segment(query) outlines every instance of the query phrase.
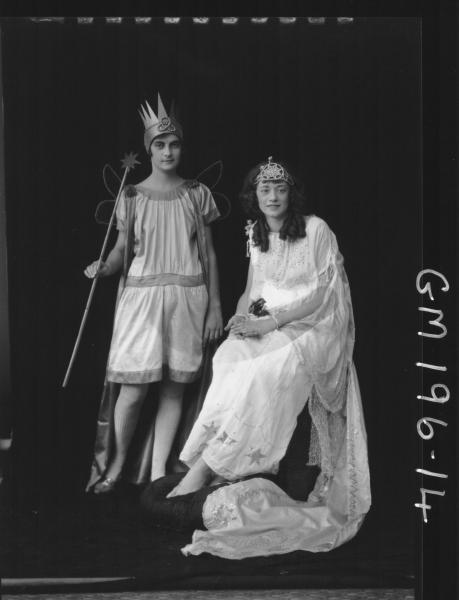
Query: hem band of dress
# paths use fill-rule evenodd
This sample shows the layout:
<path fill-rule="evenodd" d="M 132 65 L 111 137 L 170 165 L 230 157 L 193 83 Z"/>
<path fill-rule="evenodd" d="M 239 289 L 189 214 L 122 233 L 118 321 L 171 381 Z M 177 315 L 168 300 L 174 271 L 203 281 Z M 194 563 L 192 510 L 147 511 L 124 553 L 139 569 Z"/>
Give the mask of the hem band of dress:
<path fill-rule="evenodd" d="M 107 381 L 124 384 L 136 384 L 151 383 L 163 380 L 167 376 L 169 380 L 180 383 L 190 383 L 199 378 L 201 369 L 192 372 L 186 371 L 176 370 L 165 365 L 161 368 L 145 371 L 117 371 L 110 369 L 107 370 Z"/>

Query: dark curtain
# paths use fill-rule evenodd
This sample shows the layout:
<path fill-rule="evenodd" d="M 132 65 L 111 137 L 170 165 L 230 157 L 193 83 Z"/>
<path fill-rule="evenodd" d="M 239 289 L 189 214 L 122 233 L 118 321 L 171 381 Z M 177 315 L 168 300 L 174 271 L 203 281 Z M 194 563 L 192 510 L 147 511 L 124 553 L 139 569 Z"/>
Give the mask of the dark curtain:
<path fill-rule="evenodd" d="M 116 279 L 100 282 L 68 389 L 60 388 L 90 286 L 82 268 L 97 257 L 105 231 L 92 217 L 97 203 L 108 198 L 100 173 L 106 161 L 119 171 L 124 152 L 139 152 L 143 163 L 129 176 L 132 184 L 148 175 L 148 160 L 142 149 L 142 125 L 136 109 L 146 98 L 154 104 L 158 89 L 167 105 L 173 97 L 178 101 L 186 138 L 182 175 L 192 177 L 217 158 L 224 162 L 224 174 L 217 189 L 232 201 L 231 216 L 214 227 L 225 319 L 230 316 L 246 282 L 244 217 L 236 198 L 247 170 L 269 155 L 286 160 L 305 183 L 310 210 L 326 220 L 336 233 L 351 283 L 357 330 L 355 356 L 365 409 L 375 509 L 392 528 L 413 518 L 411 493 L 416 461 L 413 420 L 419 376 L 412 362 L 417 353 L 417 293 L 413 282 L 421 261 L 420 23 L 415 19 L 358 19 L 351 25 L 337 26 L 335 19 L 316 27 L 303 20 L 285 27 L 273 20 L 260 27 L 242 19 L 235 27 L 217 22 L 199 26 L 184 18 L 178 26 L 155 21 L 148 25 L 95 23 L 87 27 L 68 20 L 63 24 L 8 21 L 3 25 L 6 173 L 12 366 L 14 389 L 14 499 L 28 506 L 58 505 L 83 489 L 90 464 L 97 412 L 112 324 Z"/>

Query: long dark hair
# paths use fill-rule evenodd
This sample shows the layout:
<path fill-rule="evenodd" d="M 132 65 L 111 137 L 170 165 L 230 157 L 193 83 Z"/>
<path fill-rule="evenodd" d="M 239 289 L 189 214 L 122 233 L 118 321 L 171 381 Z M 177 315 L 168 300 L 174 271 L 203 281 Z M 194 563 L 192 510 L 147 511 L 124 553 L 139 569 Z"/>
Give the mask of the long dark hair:
<path fill-rule="evenodd" d="M 269 248 L 269 234 L 270 230 L 264 214 L 260 209 L 256 193 L 256 178 L 263 163 L 260 163 L 250 170 L 244 181 L 242 189 L 239 195 L 239 198 L 245 211 L 251 219 L 256 220 L 253 230 L 253 235 L 252 239 L 255 246 L 259 246 L 262 252 L 266 252 Z M 291 172 L 283 162 L 277 162 L 291 175 L 293 182 L 293 186 L 289 184 L 289 199 L 287 213 L 279 233 L 279 239 L 293 241 L 297 239 L 306 237 L 306 228 L 304 215 L 306 214 L 306 203 L 302 183 Z"/>

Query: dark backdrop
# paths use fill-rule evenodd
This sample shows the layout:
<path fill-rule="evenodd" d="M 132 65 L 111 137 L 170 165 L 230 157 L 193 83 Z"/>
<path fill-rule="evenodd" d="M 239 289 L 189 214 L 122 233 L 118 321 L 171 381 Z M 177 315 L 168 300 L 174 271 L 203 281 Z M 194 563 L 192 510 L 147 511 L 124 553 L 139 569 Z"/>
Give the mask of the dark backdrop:
<path fill-rule="evenodd" d="M 245 283 L 247 265 L 243 232 L 244 218 L 236 198 L 247 169 L 270 154 L 288 161 L 305 183 L 310 210 L 326 220 L 336 233 L 351 284 L 357 331 L 355 354 L 367 426 L 375 512 L 381 520 L 374 542 L 385 527 L 406 527 L 413 518 L 413 473 L 416 460 L 413 417 L 419 385 L 413 358 L 417 356 L 418 299 L 413 280 L 421 265 L 420 25 L 416 19 L 361 19 L 340 27 L 332 18 L 320 27 L 303 21 L 281 27 L 274 19 L 260 27 L 242 19 L 236 26 L 226 26 L 217 21 L 199 26 L 184 18 L 178 26 L 155 21 L 148 25 L 122 24 L 35 24 L 24 21 L 5 21 L 2 26 L 11 338 L 14 400 L 13 497 L 16 504 L 38 510 L 52 505 L 58 512 L 70 497 L 80 494 L 87 478 L 112 323 L 116 284 L 115 279 L 100 281 L 68 389 L 60 388 L 90 286 L 82 272 L 85 265 L 97 257 L 105 231 L 92 217 L 97 203 L 107 198 L 100 173 L 106 161 L 120 171 L 120 158 L 129 151 L 139 152 L 143 162 L 128 179 L 132 184 L 148 175 L 148 159 L 143 151 L 142 126 L 136 109 L 145 98 L 154 104 L 158 89 L 167 105 L 173 97 L 178 101 L 186 138 L 182 175 L 191 177 L 217 158 L 224 162 L 224 175 L 217 188 L 231 200 L 232 214 L 214 227 L 225 319 L 230 316 Z"/>

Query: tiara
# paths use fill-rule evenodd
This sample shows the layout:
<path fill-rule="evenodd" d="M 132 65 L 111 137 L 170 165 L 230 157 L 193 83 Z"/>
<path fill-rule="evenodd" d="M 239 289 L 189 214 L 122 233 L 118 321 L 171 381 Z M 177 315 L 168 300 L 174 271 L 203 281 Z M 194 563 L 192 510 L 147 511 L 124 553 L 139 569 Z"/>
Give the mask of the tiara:
<path fill-rule="evenodd" d="M 272 156 L 268 157 L 268 162 L 260 166 L 259 172 L 255 180 L 257 184 L 263 181 L 286 181 L 289 185 L 293 185 L 293 179 L 286 169 L 283 168 L 282 165 L 272 161 Z"/>
<path fill-rule="evenodd" d="M 144 135 L 144 142 L 147 153 L 154 138 L 160 135 L 168 133 L 174 133 L 183 140 L 183 133 L 181 125 L 179 124 L 175 115 L 174 104 L 168 114 L 158 92 L 158 114 L 156 115 L 149 103 L 145 100 L 145 106 L 140 106 L 139 113 L 143 122 L 145 130 Z"/>

